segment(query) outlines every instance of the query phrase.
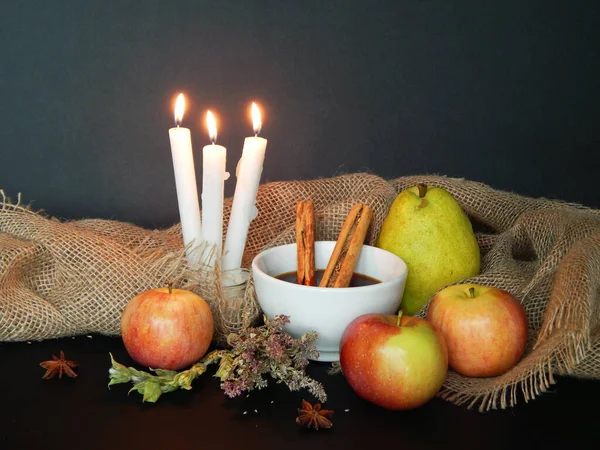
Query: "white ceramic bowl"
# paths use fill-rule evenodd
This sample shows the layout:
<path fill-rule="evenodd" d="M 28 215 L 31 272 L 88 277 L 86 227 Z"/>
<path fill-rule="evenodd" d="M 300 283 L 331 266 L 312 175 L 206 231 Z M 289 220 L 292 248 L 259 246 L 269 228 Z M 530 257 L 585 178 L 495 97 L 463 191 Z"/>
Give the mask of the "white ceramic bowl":
<path fill-rule="evenodd" d="M 392 253 L 376 247 L 364 245 L 354 272 L 380 280 L 380 283 L 365 286 L 342 288 L 325 288 L 299 285 L 276 278 L 280 274 L 297 271 L 296 260 L 296 244 L 288 244 L 268 249 L 258 254 L 252 262 L 252 274 L 258 301 L 265 315 L 269 318 L 282 314 L 289 316 L 290 322 L 284 330 L 296 338 L 307 331 L 316 331 L 319 335 L 315 345 L 320 354 L 318 361 L 338 361 L 340 340 L 347 325 L 358 316 L 369 313 L 378 313 L 393 314 L 398 311 L 404 290 L 407 271 L 407 267 L 404 261 Z M 336 241 L 317 241 L 315 245 L 315 268 L 325 270 Z"/>

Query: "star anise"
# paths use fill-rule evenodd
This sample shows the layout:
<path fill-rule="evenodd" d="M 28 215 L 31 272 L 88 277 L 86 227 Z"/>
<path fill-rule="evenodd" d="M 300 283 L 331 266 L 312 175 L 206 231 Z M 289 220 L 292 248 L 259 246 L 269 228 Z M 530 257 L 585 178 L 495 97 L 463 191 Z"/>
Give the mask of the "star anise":
<path fill-rule="evenodd" d="M 320 428 L 331 428 L 333 425 L 329 417 L 335 412 L 332 410 L 321 409 L 321 403 L 316 403 L 313 407 L 308 401 L 302 400 L 302 409 L 298 409 L 298 417 L 296 418 L 296 422 L 301 425 L 311 428 L 312 426 L 316 431 Z"/>
<path fill-rule="evenodd" d="M 45 379 L 50 379 L 55 377 L 58 375 L 59 379 L 62 379 L 63 373 L 72 378 L 76 378 L 77 374 L 72 370 L 79 365 L 74 361 L 66 360 L 62 349 L 60 352 L 60 359 L 54 355 L 52 360 L 45 361 L 39 364 L 42 368 L 46 369 L 46 372 L 42 378 Z"/>

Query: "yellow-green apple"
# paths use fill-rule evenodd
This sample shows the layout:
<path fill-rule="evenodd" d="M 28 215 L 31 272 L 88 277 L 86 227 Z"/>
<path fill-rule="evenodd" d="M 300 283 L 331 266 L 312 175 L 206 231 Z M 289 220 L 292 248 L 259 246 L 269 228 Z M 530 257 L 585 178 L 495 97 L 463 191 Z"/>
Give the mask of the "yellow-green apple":
<path fill-rule="evenodd" d="M 124 344 L 130 356 L 139 364 L 155 369 L 179 370 L 197 362 L 208 351 L 213 335 L 213 318 L 210 308 L 203 298 L 188 290 L 173 289 L 170 283 L 168 287 L 151 289 L 136 295 L 126 306 L 121 317 L 121 333 Z"/>
<path fill-rule="evenodd" d="M 460 284 L 449 286 L 439 291 L 432 299 L 428 308 L 427 317 L 444 335 L 448 346 L 449 362 L 450 368 L 463 375 L 473 377 L 487 377 L 501 375 L 517 364 L 523 354 L 527 340 L 528 326 L 525 312 L 519 301 L 507 291 L 495 287 L 475 284 Z"/>
<path fill-rule="evenodd" d="M 383 407 L 394 410 L 407 410 L 417 408 L 430 400 L 438 393 L 446 378 L 448 367 L 448 354 L 443 335 L 429 321 L 413 316 L 402 316 L 401 311 L 398 315 L 368 314 L 357 317 L 346 327 L 340 342 L 340 365 L 343 373 L 349 384 L 359 397 Z"/>

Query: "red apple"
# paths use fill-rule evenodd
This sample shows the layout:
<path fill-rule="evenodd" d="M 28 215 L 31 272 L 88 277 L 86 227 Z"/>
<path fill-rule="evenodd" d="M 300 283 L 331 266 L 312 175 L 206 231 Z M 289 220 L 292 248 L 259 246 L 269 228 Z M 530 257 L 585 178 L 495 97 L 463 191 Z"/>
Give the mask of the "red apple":
<path fill-rule="evenodd" d="M 450 368 L 463 375 L 473 377 L 487 377 L 501 375 L 514 366 L 520 359 L 523 354 L 527 339 L 528 326 L 525 312 L 519 301 L 508 292 L 495 287 L 472 284 L 460 284 L 444 288 L 434 296 L 428 307 L 427 318 L 442 331 L 448 346 Z"/>
<path fill-rule="evenodd" d="M 121 333 L 124 344 L 130 356 L 138 363 L 149 368 L 158 369 L 178 370 L 196 363 L 206 352 L 212 340 L 213 334 L 213 316 L 207 303 L 198 295 L 188 290 L 172 289 L 170 285 L 168 288 L 155 288 L 138 294 L 126 305 L 121 318 Z"/>
<path fill-rule="evenodd" d="M 437 394 L 446 378 L 448 367 L 448 358 L 446 345 L 442 334 L 428 321 L 412 316 L 376 314 L 365 314 L 353 320 L 344 331 L 340 344 L 340 363 L 343 374 L 352 388 L 361 398 L 383 407 L 394 410 L 404 410 L 413 409 L 426 403 Z"/>

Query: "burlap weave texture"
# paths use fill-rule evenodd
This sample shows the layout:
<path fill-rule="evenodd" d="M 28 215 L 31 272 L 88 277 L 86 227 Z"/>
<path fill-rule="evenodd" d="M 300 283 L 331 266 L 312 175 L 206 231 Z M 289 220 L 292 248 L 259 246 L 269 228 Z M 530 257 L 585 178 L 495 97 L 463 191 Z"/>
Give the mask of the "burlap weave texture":
<path fill-rule="evenodd" d="M 529 198 L 497 190 L 479 182 L 436 176 L 411 176 L 388 180 L 369 174 L 350 174 L 324 179 L 267 183 L 260 187 L 257 202 L 259 214 L 250 227 L 243 263 L 246 268 L 260 250 L 275 245 L 294 242 L 295 202 L 312 198 L 315 205 L 317 240 L 335 240 L 350 208 L 360 200 L 373 208 L 375 218 L 366 242 L 373 244 L 393 199 L 401 190 L 421 182 L 447 189 L 459 202 L 474 224 L 482 254 L 481 274 L 465 281 L 497 286 L 510 292 L 520 300 L 527 313 L 531 337 L 525 356 L 517 366 L 502 376 L 484 379 L 463 377 L 451 371 L 440 395 L 451 401 L 484 410 L 506 407 L 533 398 L 553 384 L 553 374 L 600 378 L 600 211 L 558 201 Z M 195 271 L 186 266 L 179 224 L 164 230 L 148 230 L 126 223 L 100 219 L 60 221 L 32 211 L 17 202 L 9 202 L 2 193 L 0 200 L 0 341 L 34 340 L 93 333 L 118 336 L 122 309 L 135 294 L 173 280 L 176 286 L 193 290 L 207 300 L 215 316 L 217 339 L 255 322 L 261 316 L 250 279 L 241 304 L 226 299 L 217 276 L 210 270 Z M 227 198 L 225 206 L 225 228 L 232 201 Z"/>

